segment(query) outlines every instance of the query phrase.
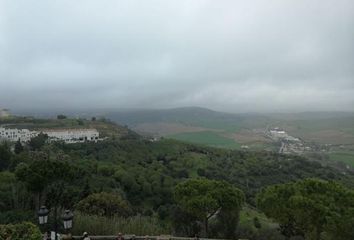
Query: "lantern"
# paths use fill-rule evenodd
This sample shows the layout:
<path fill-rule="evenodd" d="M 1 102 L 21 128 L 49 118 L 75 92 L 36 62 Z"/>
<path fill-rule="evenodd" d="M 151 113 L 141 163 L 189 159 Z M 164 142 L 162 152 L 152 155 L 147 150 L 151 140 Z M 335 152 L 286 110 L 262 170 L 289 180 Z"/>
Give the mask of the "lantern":
<path fill-rule="evenodd" d="M 40 225 L 46 224 L 48 221 L 48 217 L 49 211 L 45 206 L 41 206 L 41 207 L 38 212 L 39 222 Z"/>
<path fill-rule="evenodd" d="M 72 228 L 73 218 L 74 217 L 73 213 L 69 210 L 65 210 L 65 212 L 62 217 L 64 225 L 65 230 L 66 229 L 68 229 Z"/>

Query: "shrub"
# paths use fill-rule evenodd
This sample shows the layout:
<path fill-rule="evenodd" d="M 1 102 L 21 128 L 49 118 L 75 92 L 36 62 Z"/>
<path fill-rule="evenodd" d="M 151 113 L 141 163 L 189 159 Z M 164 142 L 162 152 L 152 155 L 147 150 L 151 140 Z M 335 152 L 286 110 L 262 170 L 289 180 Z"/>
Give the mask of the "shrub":
<path fill-rule="evenodd" d="M 128 202 L 122 198 L 119 194 L 115 193 L 110 193 L 103 192 L 99 193 L 95 193 L 90 195 L 84 199 L 80 201 L 77 205 L 77 209 L 82 212 L 88 214 L 102 216 L 106 216 L 111 217 L 115 215 L 122 216 L 126 217 L 132 215 L 132 210 Z"/>
<path fill-rule="evenodd" d="M 22 239 L 31 240 L 40 240 L 42 236 L 40 231 L 38 227 L 35 225 L 29 222 L 24 222 L 22 223 L 13 225 L 13 224 L 4 225 L 0 225 L 0 240 L 5 240 L 9 239 L 14 240 L 24 240 Z"/>
<path fill-rule="evenodd" d="M 253 223 L 255 228 L 260 229 L 262 227 L 260 222 L 258 218 L 259 217 L 254 217 L 253 219 Z"/>

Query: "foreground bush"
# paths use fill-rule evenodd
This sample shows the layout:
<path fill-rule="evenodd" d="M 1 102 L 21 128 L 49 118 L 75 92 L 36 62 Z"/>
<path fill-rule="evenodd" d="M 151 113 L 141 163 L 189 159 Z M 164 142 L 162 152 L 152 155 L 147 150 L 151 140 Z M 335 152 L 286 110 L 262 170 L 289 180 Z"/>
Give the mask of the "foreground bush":
<path fill-rule="evenodd" d="M 119 194 L 115 193 L 110 193 L 103 192 L 99 193 L 95 193 L 90 195 L 78 203 L 76 208 L 81 212 L 85 213 L 85 214 L 102 216 L 111 217 L 115 216 L 115 215 L 127 217 L 132 215 L 132 210 L 127 201 L 122 198 Z"/>
<path fill-rule="evenodd" d="M 0 240 L 9 240 L 7 239 L 16 240 L 25 240 L 23 239 L 30 240 L 38 240 L 42 239 L 41 237 L 41 233 L 38 227 L 33 224 L 29 222 L 22 222 L 24 223 L 16 224 L 0 225 Z"/>
<path fill-rule="evenodd" d="M 168 228 L 162 226 L 157 219 L 153 217 L 139 216 L 130 217 L 126 218 L 120 217 L 114 217 L 110 218 L 102 216 L 87 215 L 80 213 L 75 213 L 74 223 L 73 230 L 73 234 L 80 235 L 86 231 L 91 235 L 114 235 L 120 232 L 125 234 L 146 235 L 154 235 L 167 234 L 171 232 Z"/>

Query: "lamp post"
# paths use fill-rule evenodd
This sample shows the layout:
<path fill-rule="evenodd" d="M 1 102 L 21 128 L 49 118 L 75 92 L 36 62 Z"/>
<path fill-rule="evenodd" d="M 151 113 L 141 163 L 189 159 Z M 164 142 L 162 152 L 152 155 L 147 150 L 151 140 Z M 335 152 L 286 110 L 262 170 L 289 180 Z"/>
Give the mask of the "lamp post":
<path fill-rule="evenodd" d="M 62 216 L 63 223 L 64 225 L 64 229 L 67 230 L 72 228 L 73 218 L 74 217 L 73 213 L 69 210 L 65 210 L 65 212 Z"/>
<path fill-rule="evenodd" d="M 49 211 L 45 206 L 41 206 L 38 212 L 39 222 L 40 225 L 43 225 L 47 223 L 48 221 L 48 217 Z"/>
<path fill-rule="evenodd" d="M 74 217 L 73 213 L 69 210 L 65 210 L 64 215 L 63 213 L 62 218 L 64 225 L 64 229 L 67 230 L 72 228 L 73 222 L 73 217 Z M 49 210 L 44 206 L 41 206 L 41 207 L 38 212 L 39 224 L 42 225 L 46 224 L 48 221 Z M 55 240 L 59 239 L 58 238 L 57 233 L 58 224 L 57 223 L 57 209 L 55 206 L 54 213 L 54 226 Z"/>

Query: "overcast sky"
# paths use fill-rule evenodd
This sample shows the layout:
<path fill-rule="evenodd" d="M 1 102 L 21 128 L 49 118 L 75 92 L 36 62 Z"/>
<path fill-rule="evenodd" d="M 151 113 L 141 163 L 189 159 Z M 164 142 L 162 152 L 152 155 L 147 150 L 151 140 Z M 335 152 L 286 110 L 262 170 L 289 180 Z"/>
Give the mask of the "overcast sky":
<path fill-rule="evenodd" d="M 280 0 L 276 1 L 266 0 L 158 0 L 139 1 L 99 0 L 0 0 L 0 106 L 14 109 L 47 108 L 164 108 L 186 106 L 198 106 L 233 112 L 262 111 L 321 111 L 326 110 L 354 111 L 354 0 Z"/>

